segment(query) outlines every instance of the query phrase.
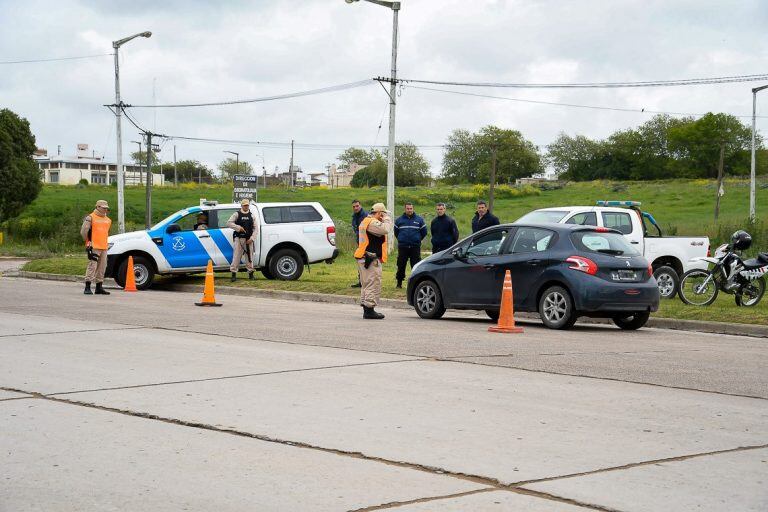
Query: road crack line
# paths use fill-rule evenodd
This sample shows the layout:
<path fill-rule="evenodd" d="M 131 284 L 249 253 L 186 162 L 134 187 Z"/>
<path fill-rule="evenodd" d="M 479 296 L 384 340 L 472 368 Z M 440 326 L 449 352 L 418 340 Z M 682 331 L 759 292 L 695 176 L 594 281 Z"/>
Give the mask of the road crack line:
<path fill-rule="evenodd" d="M 67 334 L 71 333 L 74 334 L 90 332 L 115 331 L 145 329 L 145 327 L 139 326 L 133 326 L 135 327 L 104 328 L 88 329 L 74 330 L 58 331 L 44 332 L 28 333 L 6 334 L 0 335 L 0 338 L 2 338 L 32 336 L 51 335 L 58 334 Z"/>

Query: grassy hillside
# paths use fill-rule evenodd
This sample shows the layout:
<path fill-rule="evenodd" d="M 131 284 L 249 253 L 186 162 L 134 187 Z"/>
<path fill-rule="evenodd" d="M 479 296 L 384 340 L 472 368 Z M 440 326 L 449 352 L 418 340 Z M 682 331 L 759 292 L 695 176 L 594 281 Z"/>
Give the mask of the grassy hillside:
<path fill-rule="evenodd" d="M 610 182 L 604 181 L 573 183 L 557 190 L 541 190 L 528 187 L 521 190 L 505 187 L 498 190 L 494 212 L 504 222 L 511 222 L 530 210 L 545 207 L 571 205 L 592 205 L 596 199 L 628 199 L 642 201 L 644 210 L 651 211 L 667 234 L 688 235 L 708 235 L 715 243 L 723 240 L 738 228 L 750 229 L 755 239 L 755 246 L 768 251 L 768 184 L 761 184 L 757 191 L 758 222 L 757 226 L 747 226 L 749 183 L 744 180 L 727 180 L 722 200 L 720 222 L 716 224 L 713 220 L 715 185 L 712 180 L 674 180 L 650 182 Z M 39 197 L 18 217 L 0 226 L 7 234 L 10 241 L 0 248 L 5 253 L 58 254 L 80 250 L 78 232 L 83 216 L 89 212 L 97 199 L 106 198 L 113 207 L 112 218 L 116 217 L 116 188 L 91 186 L 84 188 L 48 185 L 44 187 Z M 374 202 L 385 200 L 385 188 L 378 187 L 369 189 L 307 189 L 303 190 L 271 189 L 260 191 L 259 201 L 320 201 L 336 221 L 341 250 L 350 249 L 352 242 L 349 223 L 351 199 L 359 198 L 367 209 Z M 396 199 L 400 214 L 404 200 L 416 204 L 416 211 L 430 221 L 434 215 L 434 202 L 443 201 L 449 204 L 449 214 L 456 218 L 462 236 L 470 232 L 470 223 L 476 199 L 487 197 L 487 187 L 469 186 L 414 187 L 398 189 Z M 153 195 L 153 220 L 157 221 L 184 207 L 198 204 L 200 198 L 214 199 L 223 202 L 231 201 L 231 186 L 191 186 L 156 188 Z M 126 217 L 128 230 L 144 228 L 144 188 L 129 186 L 126 190 Z"/>

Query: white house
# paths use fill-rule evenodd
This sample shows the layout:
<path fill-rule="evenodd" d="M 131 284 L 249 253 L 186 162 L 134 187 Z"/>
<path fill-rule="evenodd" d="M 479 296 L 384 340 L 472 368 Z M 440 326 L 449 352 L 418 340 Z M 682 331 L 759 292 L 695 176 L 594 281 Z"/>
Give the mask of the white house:
<path fill-rule="evenodd" d="M 68 185 L 77 185 L 81 179 L 87 180 L 89 184 L 99 184 L 104 185 L 117 183 L 116 163 L 108 162 L 101 158 L 89 153 L 88 144 L 77 144 L 77 156 L 71 157 L 58 155 L 48 156 L 46 150 L 38 150 L 33 157 L 41 172 L 41 176 L 44 183 Z M 138 185 L 146 180 L 146 166 L 124 165 L 125 185 Z M 154 186 L 162 186 L 166 184 L 163 174 L 153 172 L 152 177 Z"/>

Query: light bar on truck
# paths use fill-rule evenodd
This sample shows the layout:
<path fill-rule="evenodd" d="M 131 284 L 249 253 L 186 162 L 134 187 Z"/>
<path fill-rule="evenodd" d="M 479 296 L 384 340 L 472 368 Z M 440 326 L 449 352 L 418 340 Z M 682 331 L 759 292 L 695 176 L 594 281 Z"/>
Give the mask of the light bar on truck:
<path fill-rule="evenodd" d="M 638 201 L 614 200 L 598 200 L 596 203 L 597 206 L 618 207 L 626 207 L 641 206 L 642 203 Z"/>

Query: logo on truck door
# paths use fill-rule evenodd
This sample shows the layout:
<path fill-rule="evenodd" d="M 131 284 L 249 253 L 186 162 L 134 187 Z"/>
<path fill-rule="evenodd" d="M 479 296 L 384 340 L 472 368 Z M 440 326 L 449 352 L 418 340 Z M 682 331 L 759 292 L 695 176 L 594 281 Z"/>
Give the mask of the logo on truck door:
<path fill-rule="evenodd" d="M 172 242 L 172 248 L 176 251 L 182 251 L 185 249 L 185 245 L 183 237 L 179 236 L 177 236 L 173 238 Z"/>

